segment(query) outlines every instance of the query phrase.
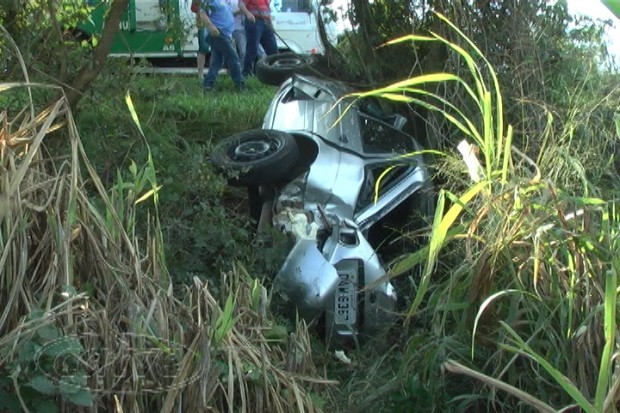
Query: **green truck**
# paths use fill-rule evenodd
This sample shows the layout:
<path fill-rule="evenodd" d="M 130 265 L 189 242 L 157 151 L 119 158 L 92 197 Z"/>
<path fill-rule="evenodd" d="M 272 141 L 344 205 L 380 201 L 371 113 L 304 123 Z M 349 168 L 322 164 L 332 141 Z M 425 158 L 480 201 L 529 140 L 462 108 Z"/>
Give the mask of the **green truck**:
<path fill-rule="evenodd" d="M 601 0 L 602 3 L 619 19 L 620 19 L 620 0 Z"/>

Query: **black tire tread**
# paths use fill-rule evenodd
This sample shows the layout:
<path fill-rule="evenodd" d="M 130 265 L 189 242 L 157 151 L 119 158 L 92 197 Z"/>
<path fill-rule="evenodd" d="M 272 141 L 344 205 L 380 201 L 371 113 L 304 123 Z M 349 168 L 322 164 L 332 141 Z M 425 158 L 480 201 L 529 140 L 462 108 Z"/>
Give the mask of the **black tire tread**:
<path fill-rule="evenodd" d="M 266 56 L 258 61 L 256 65 L 256 76 L 262 83 L 275 86 L 280 86 L 283 82 L 294 74 L 307 75 L 314 75 L 317 71 L 315 67 L 317 61 L 316 56 L 309 54 L 299 54 L 291 52 L 285 52 Z M 307 63 L 300 65 L 284 67 L 272 66 L 278 59 L 305 59 Z"/>
<path fill-rule="evenodd" d="M 216 167 L 229 173 L 229 184 L 235 186 L 269 185 L 282 180 L 291 172 L 299 157 L 299 149 L 294 137 L 283 131 L 268 129 L 256 129 L 231 135 L 217 144 L 211 154 L 211 160 Z M 280 149 L 266 157 L 252 161 L 246 161 L 242 162 L 236 161 L 229 156 L 230 151 L 238 144 L 260 138 L 274 139 L 279 141 L 281 145 Z"/>

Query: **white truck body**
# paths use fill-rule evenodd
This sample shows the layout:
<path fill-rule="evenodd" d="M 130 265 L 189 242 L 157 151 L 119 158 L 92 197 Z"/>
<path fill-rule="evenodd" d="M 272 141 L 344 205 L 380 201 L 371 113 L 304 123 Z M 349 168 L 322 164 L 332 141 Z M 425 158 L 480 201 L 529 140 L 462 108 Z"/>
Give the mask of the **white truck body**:
<path fill-rule="evenodd" d="M 317 15 L 320 5 L 320 0 L 271 0 L 272 15 L 278 46 L 281 51 L 291 51 L 299 53 L 321 53 L 323 49 L 318 32 Z M 161 57 L 172 57 L 176 56 L 191 57 L 195 56 L 198 49 L 198 44 L 196 22 L 196 14 L 191 11 L 191 0 L 178 0 L 178 17 L 182 24 L 187 35 L 180 43 L 167 38 L 160 51 L 146 50 L 114 51 L 110 54 L 117 56 L 148 57 L 152 58 Z M 134 0 L 135 12 L 133 16 L 135 32 L 145 33 L 152 32 L 161 32 L 167 29 L 167 22 L 170 18 L 165 11 L 168 0 Z M 328 23 L 325 28 L 332 39 L 337 34 L 334 23 Z M 129 29 L 131 23 L 127 20 L 123 20 L 120 27 L 122 32 Z"/>

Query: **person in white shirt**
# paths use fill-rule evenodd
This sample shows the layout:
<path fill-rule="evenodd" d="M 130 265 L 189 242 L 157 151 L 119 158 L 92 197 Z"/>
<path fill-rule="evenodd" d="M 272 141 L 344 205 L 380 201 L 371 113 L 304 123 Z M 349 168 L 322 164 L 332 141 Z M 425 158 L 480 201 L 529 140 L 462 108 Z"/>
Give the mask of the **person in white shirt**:
<path fill-rule="evenodd" d="M 232 36 L 235 43 L 236 50 L 240 60 L 240 62 L 244 62 L 245 55 L 247 42 L 246 38 L 245 29 L 245 16 L 239 7 L 239 0 L 226 0 L 230 6 L 232 10 L 235 20 L 234 30 Z"/>

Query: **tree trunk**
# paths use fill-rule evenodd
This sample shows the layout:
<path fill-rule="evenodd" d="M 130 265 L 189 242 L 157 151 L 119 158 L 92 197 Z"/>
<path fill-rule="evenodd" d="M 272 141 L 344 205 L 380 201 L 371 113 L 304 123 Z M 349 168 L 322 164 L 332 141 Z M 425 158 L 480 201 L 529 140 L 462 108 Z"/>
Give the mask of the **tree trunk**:
<path fill-rule="evenodd" d="M 84 65 L 70 85 L 64 85 L 65 91 L 69 104 L 74 108 L 83 96 L 83 93 L 98 75 L 103 68 L 114 38 L 119 29 L 119 26 L 124 12 L 130 0 L 114 0 L 111 5 L 102 31 L 100 40 L 93 51 L 92 63 Z"/>

